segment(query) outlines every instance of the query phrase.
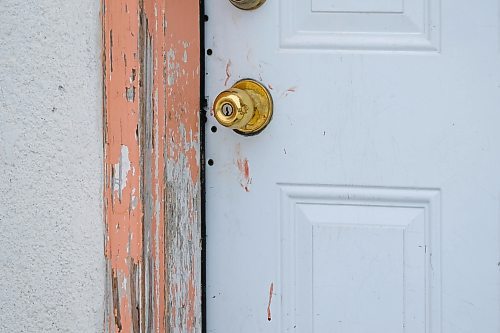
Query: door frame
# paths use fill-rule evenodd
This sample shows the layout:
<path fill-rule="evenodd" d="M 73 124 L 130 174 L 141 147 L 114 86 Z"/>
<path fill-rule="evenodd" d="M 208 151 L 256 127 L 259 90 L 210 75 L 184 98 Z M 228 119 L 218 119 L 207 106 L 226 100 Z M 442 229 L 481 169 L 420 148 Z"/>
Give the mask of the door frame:
<path fill-rule="evenodd" d="M 204 195 L 203 182 L 204 112 L 202 99 L 204 86 L 203 45 L 203 4 L 198 0 L 101 0 L 103 87 L 104 184 L 103 201 L 105 230 L 104 247 L 106 262 L 106 284 L 104 326 L 104 332 L 200 332 L 204 326 L 204 291 L 202 287 L 205 275 L 204 260 Z"/>

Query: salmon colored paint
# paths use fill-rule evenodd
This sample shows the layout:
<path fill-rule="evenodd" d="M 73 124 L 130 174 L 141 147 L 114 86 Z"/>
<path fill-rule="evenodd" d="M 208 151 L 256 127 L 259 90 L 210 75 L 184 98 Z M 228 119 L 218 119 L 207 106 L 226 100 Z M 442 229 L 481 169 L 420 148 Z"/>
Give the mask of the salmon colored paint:
<path fill-rule="evenodd" d="M 139 118 L 139 102 L 137 98 L 127 98 L 127 91 L 137 91 L 140 72 L 138 54 L 138 2 L 134 0 L 111 1 L 103 0 L 103 43 L 104 86 L 105 92 L 104 96 L 105 180 L 105 220 L 107 231 L 105 241 L 105 252 L 108 263 L 108 275 L 112 282 L 108 291 L 109 317 L 105 328 L 111 332 L 129 332 L 133 331 L 134 310 L 132 306 L 136 297 L 131 294 L 132 289 L 138 291 L 141 285 L 131 286 L 137 282 L 132 273 L 140 264 L 142 257 L 142 213 L 140 180 L 141 172 L 139 154 L 139 143 L 135 134 Z"/>
<path fill-rule="evenodd" d="M 185 0 L 183 1 L 166 1 L 166 20 L 168 24 L 166 31 L 166 130 L 167 144 L 166 155 L 168 167 L 166 177 L 168 193 L 175 198 L 168 205 L 176 203 L 167 214 L 167 238 L 180 245 L 168 244 L 167 278 L 169 282 L 171 293 L 168 297 L 168 319 L 170 332 L 201 332 L 201 263 L 200 194 L 200 122 L 199 118 L 200 102 L 200 65 L 199 0 Z"/>
<path fill-rule="evenodd" d="M 199 1 L 147 0 L 103 0 L 104 131 L 105 141 L 105 210 L 106 234 L 105 251 L 108 267 L 107 312 L 105 326 L 107 332 L 199 332 L 201 325 L 201 308 L 200 187 L 200 124 L 199 120 L 200 100 L 200 64 Z"/>

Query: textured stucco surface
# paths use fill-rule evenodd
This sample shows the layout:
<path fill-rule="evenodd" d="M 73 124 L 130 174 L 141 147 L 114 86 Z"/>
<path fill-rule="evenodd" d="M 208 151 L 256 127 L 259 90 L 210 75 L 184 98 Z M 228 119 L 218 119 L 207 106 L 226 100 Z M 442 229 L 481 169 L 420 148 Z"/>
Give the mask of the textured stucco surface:
<path fill-rule="evenodd" d="M 103 250 L 102 193 L 102 95 L 101 88 L 99 0 L 0 0 L 0 298 L 0 332 L 102 332 L 105 266 Z"/>

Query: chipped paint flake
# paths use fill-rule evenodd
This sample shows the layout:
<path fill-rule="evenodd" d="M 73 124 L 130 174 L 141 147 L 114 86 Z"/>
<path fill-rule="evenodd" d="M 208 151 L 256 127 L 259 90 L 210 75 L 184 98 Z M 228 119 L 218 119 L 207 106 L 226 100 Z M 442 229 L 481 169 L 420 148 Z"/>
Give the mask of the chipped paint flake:
<path fill-rule="evenodd" d="M 175 62 L 176 56 L 175 50 L 172 47 L 167 53 L 167 61 L 168 71 L 167 82 L 169 86 L 173 86 L 175 84 L 175 80 L 179 77 L 179 68 L 180 68 L 179 64 Z"/>
<path fill-rule="evenodd" d="M 189 43 L 187 42 L 183 42 L 184 51 L 183 54 L 183 62 L 186 63 L 188 62 L 188 50 L 187 52 L 189 45 Z"/>
<path fill-rule="evenodd" d="M 126 95 L 127 101 L 132 102 L 134 102 L 135 98 L 135 87 L 133 86 L 131 87 L 127 87 L 126 90 Z"/>
<path fill-rule="evenodd" d="M 114 165 L 113 180 L 113 191 L 118 192 L 119 196 L 119 200 L 121 200 L 123 192 L 127 184 L 127 176 L 131 169 L 131 164 L 129 158 L 129 151 L 127 145 L 121 145 L 121 151 L 120 155 L 119 162 Z"/>

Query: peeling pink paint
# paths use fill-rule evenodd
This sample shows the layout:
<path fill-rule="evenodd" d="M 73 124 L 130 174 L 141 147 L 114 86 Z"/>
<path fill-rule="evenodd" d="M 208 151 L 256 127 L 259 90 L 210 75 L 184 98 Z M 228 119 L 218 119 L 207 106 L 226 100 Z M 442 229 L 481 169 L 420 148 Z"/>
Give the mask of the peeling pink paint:
<path fill-rule="evenodd" d="M 132 331 L 138 325 L 133 323 L 139 315 L 134 307 L 139 295 L 140 285 L 137 281 L 142 259 L 142 202 L 136 202 L 132 199 L 141 195 L 140 179 L 141 175 L 139 145 L 135 132 L 138 124 L 139 105 L 138 100 L 127 94 L 127 89 L 136 90 L 139 84 L 137 76 L 140 70 L 138 54 L 138 1 L 131 0 L 113 1 L 103 0 L 103 30 L 104 102 L 105 186 L 104 197 L 106 227 L 105 252 L 108 267 L 107 310 L 105 329 L 110 332 Z"/>
<path fill-rule="evenodd" d="M 107 309 L 105 328 L 106 332 L 199 332 L 201 323 L 200 240 L 199 220 L 200 199 L 199 114 L 200 89 L 199 30 L 199 2 L 194 0 L 179 2 L 164 0 L 102 0 L 104 88 L 105 186 L 105 220 L 106 226 L 105 251 L 108 266 Z M 183 276 L 190 276 L 189 281 L 184 281 Z"/>
<path fill-rule="evenodd" d="M 166 235 L 168 242 L 166 246 L 166 279 L 171 291 L 167 298 L 167 325 L 169 333 L 201 332 L 201 275 L 200 182 L 200 121 L 199 117 L 200 103 L 200 67 L 199 2 L 195 0 L 186 0 L 182 1 L 165 1 L 165 12 L 167 22 L 165 46 L 171 57 L 167 57 L 166 70 L 167 77 L 175 79 L 165 89 L 166 98 L 165 106 L 166 118 L 166 140 L 165 157 L 167 166 L 165 170 L 166 204 Z"/>

